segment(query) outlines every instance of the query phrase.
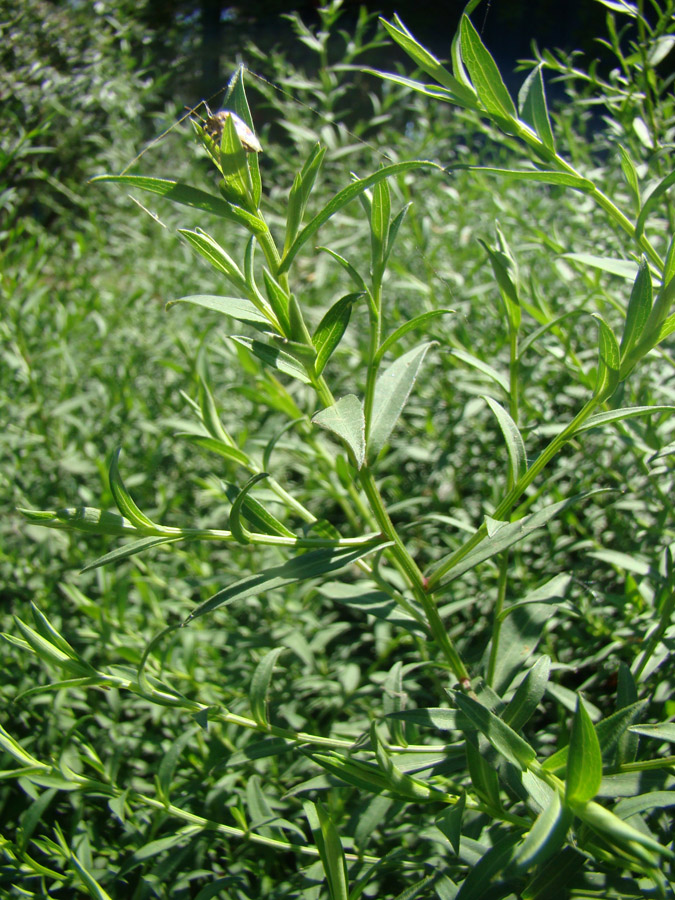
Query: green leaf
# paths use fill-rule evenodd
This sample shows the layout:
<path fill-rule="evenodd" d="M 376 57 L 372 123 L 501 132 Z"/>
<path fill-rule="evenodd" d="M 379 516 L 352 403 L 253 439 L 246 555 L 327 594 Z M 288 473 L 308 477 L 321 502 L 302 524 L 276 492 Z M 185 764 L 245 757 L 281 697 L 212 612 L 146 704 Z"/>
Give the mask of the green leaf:
<path fill-rule="evenodd" d="M 134 542 L 126 544 L 107 553 L 84 566 L 81 572 L 87 572 L 105 565 L 116 564 L 137 554 L 160 545 L 174 543 L 186 539 L 186 536 L 181 534 L 177 535 L 153 536 L 144 538 Z"/>
<path fill-rule="evenodd" d="M 642 336 L 652 308 L 653 297 L 651 277 L 646 257 L 643 256 L 641 260 L 631 294 L 626 315 L 626 320 L 621 340 L 620 351 L 622 364 L 628 355 L 640 341 Z"/>
<path fill-rule="evenodd" d="M 587 863 L 587 858 L 575 848 L 566 846 L 534 876 L 521 893 L 522 900 L 550 900 L 566 896 L 567 889 L 576 884 L 580 873 Z"/>
<path fill-rule="evenodd" d="M 224 118 L 219 150 L 218 159 L 223 178 L 219 186 L 226 199 L 232 203 L 243 206 L 252 213 L 256 213 L 257 205 L 254 198 L 253 187 L 248 161 L 249 155 L 243 147 L 232 116 L 227 114 Z"/>
<path fill-rule="evenodd" d="M 121 447 L 113 453 L 109 469 L 109 481 L 112 494 L 120 513 L 136 527 L 141 530 L 151 529 L 158 530 L 158 526 L 142 513 L 131 497 L 126 488 L 119 472 L 118 463 Z"/>
<path fill-rule="evenodd" d="M 363 614 L 370 615 L 417 634 L 426 633 L 426 627 L 423 613 L 407 602 L 405 606 L 388 593 L 377 589 L 374 583 L 365 583 L 361 580 L 356 584 L 347 584 L 340 582 L 330 582 L 321 586 L 320 593 L 331 600 L 335 601 Z M 415 615 L 411 614 L 411 608 Z"/>
<path fill-rule="evenodd" d="M 387 369 L 380 373 L 375 384 L 372 419 L 368 425 L 367 450 L 370 460 L 374 461 L 388 439 L 396 423 L 414 385 L 419 370 L 426 354 L 434 342 L 430 342 L 412 349 L 395 360 Z"/>
<path fill-rule="evenodd" d="M 179 759 L 186 746 L 193 740 L 198 729 L 188 729 L 178 736 L 178 737 L 171 745 L 168 750 L 162 757 L 157 774 L 157 783 L 160 795 L 164 801 L 168 803 L 171 795 L 171 788 L 176 767 Z"/>
<path fill-rule="evenodd" d="M 193 230 L 179 229 L 178 233 L 182 235 L 188 243 L 218 271 L 226 275 L 229 281 L 243 293 L 248 293 L 248 286 L 244 276 L 236 264 L 226 252 L 211 236 L 199 229 Z"/>
<path fill-rule="evenodd" d="M 183 433 L 179 432 L 176 436 L 181 438 L 209 452 L 215 453 L 224 458 L 246 467 L 250 465 L 250 461 L 248 455 L 243 451 L 236 447 L 215 438 L 190 432 Z"/>
<path fill-rule="evenodd" d="M 278 658 L 285 648 L 279 647 L 271 650 L 266 654 L 257 666 L 252 678 L 249 696 L 252 716 L 259 725 L 267 727 L 269 725 L 267 705 L 267 696 L 274 668 Z"/>
<path fill-rule="evenodd" d="M 268 327 L 272 319 L 271 315 L 268 317 L 258 310 L 250 300 L 243 298 L 226 297 L 214 295 L 190 295 L 170 301 L 166 305 L 167 309 L 179 303 L 186 303 L 199 306 L 228 316 L 236 320 L 256 324 L 263 324 Z"/>
<path fill-rule="evenodd" d="M 541 63 L 533 69 L 527 77 L 519 93 L 518 99 L 521 117 L 533 127 L 537 135 L 547 149 L 555 155 L 555 142 L 552 130 L 547 106 L 542 71 Z"/>
<path fill-rule="evenodd" d="M 584 266 L 590 266 L 601 270 L 625 279 L 634 282 L 637 274 L 638 268 L 635 262 L 608 257 L 601 257 L 585 253 L 563 253 L 560 258 L 577 262 Z"/>
<path fill-rule="evenodd" d="M 305 812 L 314 836 L 326 877 L 331 900 L 349 900 L 348 878 L 346 860 L 338 832 L 326 810 L 320 802 L 315 804 L 310 801 L 305 801 L 303 805 Z"/>
<path fill-rule="evenodd" d="M 444 793 L 431 787 L 402 771 L 395 763 L 391 754 L 387 752 L 379 737 L 376 723 L 372 721 L 370 729 L 370 742 L 375 754 L 379 767 L 384 774 L 388 790 L 398 796 L 405 797 L 411 800 L 424 801 L 435 798 L 440 799 L 446 797 Z"/>
<path fill-rule="evenodd" d="M 214 397 L 206 380 L 199 378 L 199 407 L 203 424 L 215 440 L 228 446 L 236 449 L 234 442 L 226 430 L 221 421 L 217 405 Z"/>
<path fill-rule="evenodd" d="M 337 261 L 348 274 L 361 293 L 368 295 L 369 291 L 364 279 L 352 265 L 349 261 L 333 250 L 327 247 L 317 247 L 316 249 L 327 253 Z"/>
<path fill-rule="evenodd" d="M 434 162 L 421 160 L 413 160 L 399 163 L 383 168 L 365 178 L 357 180 L 335 195 L 331 201 L 308 224 L 300 233 L 291 246 L 285 254 L 277 271 L 278 276 L 288 270 L 294 258 L 300 249 L 318 230 L 326 222 L 337 212 L 362 193 L 385 178 L 391 177 L 421 168 L 431 168 L 441 170 L 440 166 Z"/>
<path fill-rule="evenodd" d="M 489 884 L 498 876 L 505 872 L 514 854 L 516 843 L 520 840 L 519 835 L 514 834 L 500 839 L 482 856 L 478 863 L 472 866 L 467 876 L 462 883 L 455 900 L 485 900 L 489 895 Z"/>
<path fill-rule="evenodd" d="M 445 167 L 447 172 L 459 169 L 478 172 L 483 174 L 500 176 L 519 181 L 532 181 L 572 188 L 585 192 L 590 192 L 594 190 L 595 186 L 593 182 L 578 175 L 554 171 L 531 169 L 521 170 L 479 166 L 473 166 L 462 164 L 456 164 Z M 578 254 L 564 254 L 564 256 L 574 256 Z"/>
<path fill-rule="evenodd" d="M 391 198 L 388 184 L 385 179 L 374 186 L 370 218 L 371 240 L 371 254 L 373 275 L 376 281 L 380 281 L 384 268 L 384 263 L 389 234 L 391 211 Z"/>
<path fill-rule="evenodd" d="M 363 294 L 358 292 L 347 294 L 337 301 L 326 313 L 317 327 L 312 339 L 315 348 L 317 352 L 315 364 L 315 370 L 317 375 L 321 374 L 330 357 L 339 344 L 345 332 L 350 319 L 352 306 Z"/>
<path fill-rule="evenodd" d="M 619 144 L 618 147 L 620 155 L 620 162 L 622 171 L 626 182 L 631 192 L 636 207 L 639 208 L 640 204 L 640 193 L 639 180 L 636 167 L 630 156 L 624 147 Z"/>
<path fill-rule="evenodd" d="M 656 187 L 651 193 L 645 202 L 636 221 L 635 232 L 635 238 L 638 239 L 642 234 L 644 230 L 647 218 L 658 205 L 661 199 L 675 182 L 675 171 L 669 173 Z"/>
<path fill-rule="evenodd" d="M 289 197 L 284 252 L 289 248 L 296 236 L 302 222 L 306 205 L 326 152 L 326 148 L 317 143 L 313 148 L 300 173 L 296 175 Z"/>
<path fill-rule="evenodd" d="M 471 87 L 462 83 L 443 66 L 437 58 L 418 42 L 413 37 L 402 25 L 402 23 L 393 24 L 381 17 L 380 22 L 393 40 L 412 58 L 416 65 L 446 88 L 449 93 L 448 98 L 462 106 L 475 107 L 476 96 Z M 383 77 L 385 73 L 373 72 Z"/>
<path fill-rule="evenodd" d="M 442 584 L 439 589 L 445 588 L 460 575 L 518 542 L 545 525 L 570 506 L 598 492 L 596 491 L 587 491 L 553 504 L 513 522 L 499 522 L 486 517 L 488 528 L 488 535 L 473 550 L 460 560 L 449 572 L 449 579 Z M 438 566 L 442 566 L 453 554 L 451 554 L 439 561 Z"/>
<path fill-rule="evenodd" d="M 272 275 L 267 268 L 263 268 L 263 276 L 267 294 L 270 305 L 276 317 L 282 328 L 284 335 L 291 336 L 291 328 L 289 308 L 290 304 L 290 297 L 287 292 Z"/>
<path fill-rule="evenodd" d="M 511 483 L 515 484 L 527 472 L 527 457 L 524 443 L 517 425 L 508 412 L 495 400 L 485 395 L 483 398 L 490 407 L 497 419 L 506 443 L 509 460 L 509 472 Z"/>
<path fill-rule="evenodd" d="M 224 102 L 225 107 L 234 111 L 255 134 L 254 125 L 244 86 L 244 74 L 246 70 L 244 65 L 240 65 L 230 80 Z M 262 193 L 262 186 L 259 165 L 258 153 L 254 152 L 248 154 L 247 162 L 252 189 L 252 198 L 254 209 L 259 206 Z"/>
<path fill-rule="evenodd" d="M 621 708 L 606 718 L 600 720 L 595 727 L 596 732 L 603 756 L 609 759 L 618 742 L 633 722 L 645 713 L 646 705 L 645 701 L 638 701 Z M 545 760 L 543 767 L 551 772 L 558 773 L 562 772 L 566 768 L 569 752 L 569 745 L 557 751 Z"/>
<path fill-rule="evenodd" d="M 497 66 L 468 17 L 463 14 L 460 27 L 460 43 L 463 62 L 466 66 L 474 87 L 483 106 L 487 112 L 507 121 L 517 119 L 517 111 L 502 79 Z"/>
<path fill-rule="evenodd" d="M 508 704 L 501 714 L 502 720 L 513 729 L 518 732 L 534 713 L 545 692 L 549 676 L 551 663 L 550 657 L 542 655 L 532 667 L 522 681 Z"/>
<path fill-rule="evenodd" d="M 453 848 L 456 855 L 459 855 L 462 830 L 462 821 L 466 803 L 466 794 L 462 793 L 455 805 L 448 808 L 435 818 L 434 823 L 448 840 Z"/>
<path fill-rule="evenodd" d="M 580 694 L 577 699 L 577 707 L 572 724 L 567 763 L 565 795 L 566 803 L 575 809 L 591 800 L 598 792 L 602 778 L 602 758 L 600 744 L 592 721 Z"/>
<path fill-rule="evenodd" d="M 536 751 L 505 722 L 484 706 L 472 698 L 457 691 L 452 691 L 451 694 L 456 705 L 467 717 L 473 724 L 504 757 L 519 768 L 525 770 L 536 758 Z"/>
<path fill-rule="evenodd" d="M 185 621 L 185 624 L 225 604 L 244 599 L 249 596 L 257 596 L 267 591 L 301 581 L 317 578 L 345 567 L 366 555 L 385 545 L 379 540 L 365 543 L 355 549 L 351 547 L 340 547 L 311 551 L 292 558 L 280 566 L 269 568 L 264 571 L 242 578 L 220 591 L 198 606 Z"/>
<path fill-rule="evenodd" d="M 640 848 L 658 853 L 671 859 L 675 859 L 675 852 L 661 845 L 649 835 L 625 822 L 611 811 L 592 801 L 574 807 L 575 814 L 586 824 L 599 834 L 617 843 L 624 849 L 636 856 L 649 865 L 656 866 L 656 861 L 648 854 L 639 854 Z"/>
<path fill-rule="evenodd" d="M 384 356 L 405 334 L 423 327 L 434 319 L 441 316 L 454 313 L 456 310 L 448 309 L 438 309 L 417 315 L 404 323 L 386 338 L 377 351 L 374 362 L 379 365 Z"/>
<path fill-rule="evenodd" d="M 316 413 L 312 418 L 312 422 L 336 435 L 345 442 L 350 451 L 353 463 L 357 469 L 361 468 L 365 459 L 365 422 L 362 403 L 355 395 L 349 394 L 339 399 L 335 404 Z"/>
<path fill-rule="evenodd" d="M 635 725 L 630 727 L 628 731 L 662 741 L 675 743 L 675 723 L 669 722 L 658 723 L 660 724 L 646 725 Z"/>
<path fill-rule="evenodd" d="M 598 363 L 594 397 L 597 402 L 603 402 L 611 397 L 618 386 L 620 374 L 620 353 L 618 343 L 612 331 L 599 314 L 592 314 L 598 322 L 600 327 L 599 334 Z"/>
<path fill-rule="evenodd" d="M 294 538 L 298 537 L 272 514 L 256 499 L 248 493 L 243 497 L 243 505 L 239 502 L 239 511 L 252 525 L 257 533 Z M 241 491 L 234 485 L 221 482 L 229 499 L 234 503 L 240 501 L 243 491 L 252 487 L 255 482 L 252 478 Z M 263 477 L 267 477 L 263 472 L 256 476 L 259 481 Z"/>
<path fill-rule="evenodd" d="M 526 835 L 516 852 L 511 865 L 516 873 L 521 873 L 536 865 L 540 865 L 560 850 L 564 843 L 573 818 L 571 811 L 563 807 L 557 791 L 552 791 L 550 805 L 540 813 L 532 828 Z"/>
<path fill-rule="evenodd" d="M 89 507 L 78 507 L 55 510 L 33 510 L 18 508 L 18 512 L 35 525 L 60 529 L 81 531 L 86 533 L 117 536 L 137 533 L 136 527 L 127 519 L 120 514 Z"/>
<path fill-rule="evenodd" d="M 484 374 L 499 385 L 507 396 L 510 394 L 510 386 L 507 378 L 489 364 L 460 348 L 453 348 L 451 351 L 452 356 L 456 357 Z"/>
<path fill-rule="evenodd" d="M 240 224 L 255 233 L 263 233 L 268 229 L 265 222 L 242 208 L 198 189 L 172 180 L 132 175 L 103 175 L 90 179 L 92 183 L 102 182 L 121 183 L 162 196 L 174 202 L 207 212 Z"/>
<path fill-rule="evenodd" d="M 255 484 L 264 479 L 269 477 L 268 473 L 257 473 L 249 479 L 239 492 L 231 507 L 229 518 L 230 529 L 236 540 L 243 544 L 247 544 L 251 542 L 251 533 L 245 528 L 241 522 L 241 516 L 242 508 L 246 501 L 248 492 L 252 489 Z"/>
<path fill-rule="evenodd" d="M 479 742 L 478 737 L 473 731 L 474 726 L 471 721 L 465 735 L 465 749 L 467 765 L 473 788 L 479 797 L 495 810 L 501 809 L 500 787 L 498 774 L 494 766 L 494 760 L 488 761 L 485 757 L 485 748 L 489 749 L 487 741 L 483 739 Z"/>
<path fill-rule="evenodd" d="M 616 409 L 594 415 L 581 424 L 574 432 L 575 435 L 615 422 L 656 413 L 671 412 L 675 411 L 675 407 L 671 406 L 652 406 L 650 407 L 633 407 Z"/>
<path fill-rule="evenodd" d="M 307 374 L 305 367 L 301 364 L 290 354 L 274 346 L 242 336 L 232 336 L 233 341 L 251 352 L 266 365 L 276 369 L 306 384 L 310 384 L 311 380 Z"/>

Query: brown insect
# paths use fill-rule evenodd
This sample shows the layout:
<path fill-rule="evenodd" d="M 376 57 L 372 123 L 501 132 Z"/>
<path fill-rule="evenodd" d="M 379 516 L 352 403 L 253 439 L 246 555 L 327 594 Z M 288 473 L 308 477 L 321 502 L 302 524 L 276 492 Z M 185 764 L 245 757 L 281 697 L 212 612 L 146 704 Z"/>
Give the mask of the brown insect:
<path fill-rule="evenodd" d="M 231 117 L 242 146 L 248 152 L 254 152 L 258 153 L 262 152 L 262 147 L 256 135 L 244 121 L 232 111 L 226 110 L 222 110 L 213 114 L 207 105 L 206 107 L 207 117 L 204 128 L 206 132 L 216 141 L 220 141 L 227 118 Z"/>

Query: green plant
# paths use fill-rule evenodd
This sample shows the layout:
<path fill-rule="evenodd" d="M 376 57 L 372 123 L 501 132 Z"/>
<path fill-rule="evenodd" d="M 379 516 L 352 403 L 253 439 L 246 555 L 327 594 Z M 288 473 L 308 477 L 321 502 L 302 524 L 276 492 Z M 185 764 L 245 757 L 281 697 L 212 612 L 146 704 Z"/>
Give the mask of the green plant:
<path fill-rule="evenodd" d="M 140 743 L 137 773 L 98 754 L 79 719 L 61 756 L 47 761 L 3 730 L 1 744 L 19 765 L 8 771 L 36 792 L 18 841 L 4 850 L 28 881 L 62 883 L 67 868 L 92 897 L 128 889 L 130 873 L 148 859 L 166 854 L 137 892 L 167 890 L 174 864 L 214 875 L 197 896 L 459 897 L 643 896 L 672 894 L 666 808 L 672 804 L 672 756 L 639 749 L 637 735 L 672 743 L 672 712 L 654 677 L 670 688 L 675 571 L 672 562 L 672 476 L 650 477 L 649 460 L 666 457 L 674 407 L 663 400 L 649 353 L 658 348 L 660 365 L 673 365 L 663 343 L 674 330 L 675 243 L 648 226 L 670 183 L 667 175 L 643 204 L 636 186 L 638 168 L 624 148 L 620 167 L 637 207 L 624 213 L 612 169 L 592 177 L 559 154 L 539 66 L 526 78 L 518 112 L 467 14 L 453 43 L 451 72 L 429 54 L 397 20 L 385 29 L 441 87 L 393 75 L 381 76 L 485 119 L 484 131 L 503 142 L 504 159 L 523 151 L 531 166 L 449 168 L 470 179 L 504 178 L 503 213 L 525 222 L 533 183 L 582 192 L 609 226 L 602 256 L 567 251 L 565 258 L 598 306 L 563 301 L 561 310 L 521 268 L 521 255 L 533 268 L 576 223 L 531 249 L 512 249 L 502 222 L 494 244 L 483 243 L 502 317 L 475 340 L 446 307 L 427 308 L 401 321 L 386 280 L 390 265 L 399 277 L 409 198 L 422 186 L 440 202 L 447 171 L 428 159 L 397 162 L 352 180 L 328 199 L 316 200 L 324 147 L 312 146 L 289 191 L 282 238 L 268 226 L 258 154 L 245 151 L 231 116 L 216 139 L 195 122 L 197 138 L 219 175 L 219 195 L 173 180 L 126 174 L 97 179 L 141 189 L 210 215 L 248 235 L 239 263 L 213 235 L 198 227 L 181 229 L 183 240 L 222 275 L 230 294 L 192 294 L 174 301 L 236 321 L 238 331 L 210 348 L 218 363 L 199 361 L 197 398 L 188 401 L 198 424 L 181 434 L 190 448 L 214 454 L 218 468 L 202 485 L 214 502 L 213 519 L 178 528 L 136 505 L 122 479 L 115 452 L 108 480 L 118 512 L 84 506 L 24 513 L 33 524 L 130 539 L 88 565 L 90 572 L 165 545 L 192 565 L 200 602 L 170 583 L 143 583 L 148 609 L 135 612 L 156 636 L 141 640 L 119 614 L 100 613 L 101 628 L 128 665 L 99 665 L 82 635 L 77 648 L 38 610 L 7 639 L 63 673 L 52 690 L 124 693 L 143 723 L 163 714 L 174 730 L 151 746 L 159 765 L 144 762 Z M 112 878 L 82 835 L 35 838 L 34 845 L 53 862 L 49 872 L 27 849 L 40 815 L 59 789 L 104 799 L 121 825 L 133 821 L 133 851 Z M 600 535 L 620 522 L 621 510 L 603 490 L 628 484 L 640 490 L 636 504 L 647 562 L 626 581 L 622 627 L 615 636 L 602 620 L 612 598 L 586 608 L 571 588 L 587 554 L 630 572 L 629 562 Z M 367 251 L 355 239 L 327 253 L 349 283 L 318 312 L 303 302 L 309 242 L 357 200 Z M 211 841 L 243 840 L 259 848 L 252 888 L 249 859 L 219 869 Z M 614 653 L 615 699 L 595 670 L 572 690 L 555 678 Z M 479 445 L 478 498 L 454 475 L 450 503 L 441 489 Z M 230 84 L 225 106 L 253 128 L 240 69 Z M 225 686 L 218 682 L 218 655 L 245 655 L 243 681 Z M 411 459 L 430 463 L 430 476 L 409 487 L 400 475 Z M 617 404 L 644 371 L 650 403 Z M 232 372 L 226 414 L 211 373 L 218 365 Z M 611 455 L 594 430 L 614 424 L 625 446 Z M 279 869 L 278 850 L 318 863 L 308 871 Z M 631 272 L 628 303 L 602 274 Z M 636 651 L 627 628 L 636 618 L 651 634 Z M 354 646 L 325 652 L 328 640 L 354 634 Z M 649 40 L 647 18 L 637 10 L 643 42 Z M 543 223 L 528 221 L 522 233 L 535 236 Z M 190 643 L 201 640 L 214 646 L 201 656 Z M 542 633 L 551 614 L 562 633 Z M 558 193 L 546 215 L 561 217 Z M 439 744 L 425 740 L 429 730 L 443 734 Z M 190 635 L 212 613 L 214 625 Z M 429 232 L 421 215 L 415 240 Z M 72 592 L 81 609 L 95 605 Z"/>

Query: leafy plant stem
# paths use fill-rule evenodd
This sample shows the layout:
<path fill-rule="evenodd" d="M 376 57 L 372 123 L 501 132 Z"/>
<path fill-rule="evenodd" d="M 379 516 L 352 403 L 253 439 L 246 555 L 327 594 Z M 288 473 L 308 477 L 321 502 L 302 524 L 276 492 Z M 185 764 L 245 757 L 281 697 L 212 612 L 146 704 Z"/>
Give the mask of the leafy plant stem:
<path fill-rule="evenodd" d="M 374 285 L 371 292 L 372 302 L 370 309 L 370 333 L 368 355 L 368 365 L 366 377 L 366 384 L 364 402 L 364 415 L 366 426 L 366 443 L 368 439 L 372 418 L 372 414 L 376 379 L 379 366 L 377 355 L 381 340 L 382 328 L 381 310 L 382 300 L 381 284 Z"/>
<path fill-rule="evenodd" d="M 499 649 L 501 627 L 503 622 L 502 612 L 504 607 L 508 577 L 509 559 L 509 552 L 505 551 L 499 557 L 499 571 L 497 596 L 493 613 L 493 620 L 490 653 L 487 667 L 486 680 L 488 685 L 493 686 Z"/>
<path fill-rule="evenodd" d="M 470 684 L 470 676 L 441 619 L 434 600 L 425 588 L 424 577 L 409 553 L 389 517 L 371 471 L 366 467 L 360 471 L 361 484 L 384 535 L 393 543 L 390 553 L 407 579 L 415 597 L 424 610 L 431 633 L 447 660 L 453 672 L 464 688 Z"/>
<path fill-rule="evenodd" d="M 595 398 L 591 398 L 568 425 L 549 443 L 532 465 L 505 496 L 494 511 L 492 518 L 502 520 L 509 515 L 522 493 L 529 487 L 577 430 L 593 413 L 599 404 Z M 427 589 L 431 591 L 438 587 L 442 578 L 477 545 L 481 542 L 487 533 L 487 527 L 484 522 L 467 541 L 433 572 L 427 577 Z"/>
<path fill-rule="evenodd" d="M 647 644 L 632 674 L 637 682 L 642 674 L 649 660 L 653 654 L 661 640 L 666 630 L 671 623 L 673 614 L 675 610 L 675 590 L 666 599 L 662 606 L 659 622 L 654 629 L 648 639 Z"/>

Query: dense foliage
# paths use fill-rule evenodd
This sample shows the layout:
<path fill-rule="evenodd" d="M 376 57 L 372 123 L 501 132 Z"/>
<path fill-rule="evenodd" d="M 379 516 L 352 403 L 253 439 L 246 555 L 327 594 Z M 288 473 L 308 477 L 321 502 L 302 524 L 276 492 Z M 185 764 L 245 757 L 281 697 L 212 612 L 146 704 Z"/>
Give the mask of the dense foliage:
<path fill-rule="evenodd" d="M 181 114 L 152 107 L 156 85 L 142 67 L 143 34 L 95 5 L 100 20 L 87 44 L 84 18 L 35 3 L 15 7 L 3 30 L 28 37 L 2 45 L 13 127 L 2 138 L 3 271 L 1 484 L 7 499 L 0 554 L 4 607 L 0 887 L 8 896 L 124 898 L 528 898 L 673 896 L 674 704 L 672 697 L 675 588 L 673 506 L 675 215 L 670 195 L 675 127 L 672 76 L 662 74 L 675 40 L 673 3 L 631 4 L 608 1 L 606 45 L 617 65 L 609 72 L 548 50 L 527 64 L 517 107 L 466 11 L 444 66 L 400 23 L 361 14 L 354 33 L 339 32 L 340 2 L 322 9 L 320 30 L 291 21 L 316 65 L 304 72 L 249 46 L 250 71 L 236 70 L 217 120 L 201 107 L 134 162 L 139 146 Z M 415 71 L 364 71 L 368 52 L 388 38 L 407 51 Z M 544 85 L 554 78 L 566 88 L 566 101 L 549 112 Z M 38 21 L 52 15 L 46 51 Z"/>

